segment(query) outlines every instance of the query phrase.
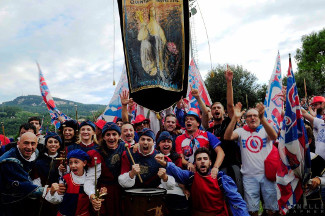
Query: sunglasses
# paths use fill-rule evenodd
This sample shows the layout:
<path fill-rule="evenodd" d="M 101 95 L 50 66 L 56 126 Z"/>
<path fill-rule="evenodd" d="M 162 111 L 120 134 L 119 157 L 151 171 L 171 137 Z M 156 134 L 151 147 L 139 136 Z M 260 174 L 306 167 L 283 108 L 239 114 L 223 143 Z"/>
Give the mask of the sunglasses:
<path fill-rule="evenodd" d="M 135 126 L 146 125 L 144 124 L 149 124 L 149 121 L 147 120 L 145 120 L 139 123 L 136 123 Z"/>

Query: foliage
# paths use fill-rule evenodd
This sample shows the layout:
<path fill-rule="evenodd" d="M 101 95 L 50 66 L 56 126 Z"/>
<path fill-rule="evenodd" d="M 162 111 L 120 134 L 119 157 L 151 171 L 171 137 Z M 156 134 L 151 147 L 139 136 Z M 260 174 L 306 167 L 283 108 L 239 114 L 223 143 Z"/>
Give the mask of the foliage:
<path fill-rule="evenodd" d="M 263 93 L 263 89 L 261 89 L 260 85 L 256 83 L 257 79 L 256 76 L 251 73 L 239 65 L 235 66 L 231 65 L 230 68 L 234 73 L 233 83 L 234 99 L 234 103 L 241 102 L 245 108 L 247 107 L 246 100 L 246 94 L 248 101 L 248 107 L 252 107 L 258 102 L 264 102 L 265 94 L 261 96 Z M 213 69 L 208 75 L 205 81 L 206 86 L 210 95 L 212 101 L 214 102 L 218 101 L 225 105 L 226 105 L 226 92 L 227 86 L 224 74 L 225 70 L 225 65 L 219 65 Z M 266 88 L 265 86 L 262 87 Z"/>
<path fill-rule="evenodd" d="M 17 137 L 19 128 L 20 125 L 27 122 L 29 117 L 34 116 L 39 116 L 43 121 L 43 133 L 46 133 L 48 131 L 55 131 L 54 125 L 51 124 L 51 119 L 45 104 L 41 96 L 31 95 L 33 96 L 22 96 L 18 97 L 12 101 L 2 103 L 0 106 L 0 120 L 4 123 L 6 136 L 11 137 Z M 59 110 L 60 110 L 72 118 L 75 118 L 75 105 L 77 105 L 78 113 L 78 120 L 87 119 L 94 120 L 94 116 L 98 117 L 105 109 L 105 105 L 99 105 L 83 104 L 57 98 L 54 99 Z M 1 129 L 1 134 L 3 133 Z"/>
<path fill-rule="evenodd" d="M 324 93 L 325 81 L 325 28 L 318 32 L 312 32 L 311 34 L 302 36 L 302 45 L 301 49 L 297 49 L 295 57 L 298 66 L 298 70 L 295 76 L 299 94 L 301 97 L 305 95 L 304 90 L 304 80 L 305 78 L 307 89 L 307 95 L 319 95 Z"/>

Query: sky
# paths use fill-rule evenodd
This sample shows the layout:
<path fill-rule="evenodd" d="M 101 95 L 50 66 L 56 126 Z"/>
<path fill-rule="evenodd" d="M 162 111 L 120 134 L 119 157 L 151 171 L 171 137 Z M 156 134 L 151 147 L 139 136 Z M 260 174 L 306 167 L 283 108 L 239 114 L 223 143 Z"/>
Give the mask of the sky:
<path fill-rule="evenodd" d="M 44 76 L 53 97 L 76 101 L 87 104 L 100 104 L 107 105 L 114 92 L 113 79 L 118 83 L 124 62 L 124 58 L 117 4 L 114 0 L 57 0 L 53 1 L 43 0 L 0 0 L 0 103 L 12 100 L 21 95 L 40 95 L 37 66 L 36 61 L 40 64 Z M 273 70 L 278 50 L 281 56 L 282 74 L 286 74 L 288 67 L 288 53 L 294 56 L 297 48 L 301 48 L 301 36 L 323 30 L 325 17 L 325 3 L 321 0 L 229 0 L 225 1 L 207 0 L 197 0 L 195 4 L 198 13 L 193 16 L 197 50 L 198 50 L 198 66 L 202 76 L 205 77 L 210 69 L 220 64 L 242 65 L 247 70 L 255 74 L 260 84 L 267 83 Z M 296 72 L 296 65 L 293 59 L 293 68 Z"/>

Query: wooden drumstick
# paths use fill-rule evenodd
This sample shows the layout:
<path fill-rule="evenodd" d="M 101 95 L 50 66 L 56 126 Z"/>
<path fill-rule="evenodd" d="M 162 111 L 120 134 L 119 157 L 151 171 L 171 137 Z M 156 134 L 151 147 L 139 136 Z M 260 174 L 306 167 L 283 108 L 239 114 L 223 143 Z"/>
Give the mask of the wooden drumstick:
<path fill-rule="evenodd" d="M 135 162 L 129 148 L 129 144 L 126 143 L 125 146 L 126 147 L 132 161 L 133 165 L 135 165 Z M 139 172 L 137 175 L 141 183 L 143 183 L 143 181 Z"/>

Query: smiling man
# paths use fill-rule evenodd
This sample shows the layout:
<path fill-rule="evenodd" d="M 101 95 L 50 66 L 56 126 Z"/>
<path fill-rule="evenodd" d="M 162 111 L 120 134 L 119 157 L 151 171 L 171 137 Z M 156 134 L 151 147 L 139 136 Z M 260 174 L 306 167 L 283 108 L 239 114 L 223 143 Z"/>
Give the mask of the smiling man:
<path fill-rule="evenodd" d="M 164 119 L 163 125 L 163 129 L 157 132 L 156 137 L 158 138 L 162 132 L 166 131 L 172 136 L 173 140 L 172 145 L 172 149 L 175 150 L 175 145 L 176 147 L 175 141 L 178 136 L 181 135 L 181 131 L 176 129 L 177 123 L 177 119 L 175 114 L 171 113 L 169 115 L 168 113 Z"/>
<path fill-rule="evenodd" d="M 132 147 L 135 144 L 134 135 L 135 137 L 134 130 L 133 126 L 129 123 L 125 123 L 121 128 L 121 138 L 125 143 L 129 143 Z"/>
<path fill-rule="evenodd" d="M 37 136 L 31 132 L 27 132 L 21 135 L 19 142 L 18 140 L 17 147 L 12 148 L 0 157 L 0 182 L 1 210 L 2 215 L 6 216 L 13 215 L 31 215 L 36 207 L 30 204 L 33 203 L 31 198 L 42 195 L 45 188 L 34 185 L 29 174 L 35 162 L 38 152 L 36 149 L 38 144 Z"/>

